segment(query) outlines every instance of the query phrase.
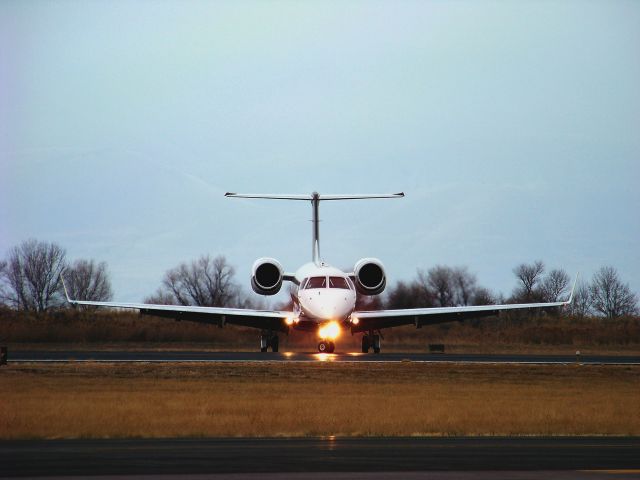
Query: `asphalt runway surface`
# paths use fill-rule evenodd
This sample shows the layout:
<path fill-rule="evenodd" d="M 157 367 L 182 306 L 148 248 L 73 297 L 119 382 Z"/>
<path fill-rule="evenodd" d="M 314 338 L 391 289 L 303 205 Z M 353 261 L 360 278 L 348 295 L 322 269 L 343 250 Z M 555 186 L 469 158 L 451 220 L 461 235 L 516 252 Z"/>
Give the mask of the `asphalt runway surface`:
<path fill-rule="evenodd" d="M 576 476 L 575 473 L 606 474 L 613 471 L 628 478 L 640 478 L 640 437 L 542 437 L 344 438 L 329 437 L 292 439 L 152 439 L 0 441 L 0 477 L 46 476 L 87 476 L 231 474 L 261 474 L 254 478 L 301 478 L 274 475 L 287 473 L 316 472 L 374 472 L 381 478 L 406 478 L 398 472 L 537 472 L 544 471 L 565 472 L 551 478 L 602 478 L 596 475 Z M 530 478 L 517 475 L 470 476 L 466 478 Z M 370 478 L 366 476 L 347 475 L 339 478 Z M 381 472 L 393 472 L 392 476 L 383 476 Z"/>
<path fill-rule="evenodd" d="M 8 362 L 58 362 L 81 361 L 114 362 L 243 362 L 266 361 L 301 362 L 400 362 L 404 361 L 421 362 L 499 363 L 532 364 L 565 364 L 578 362 L 585 364 L 624 364 L 629 365 L 640 364 L 640 355 L 611 356 L 581 355 L 511 355 L 403 353 L 385 353 L 377 354 L 345 353 L 327 354 L 292 352 L 275 353 L 247 352 L 168 351 L 37 351 L 9 351 Z"/>

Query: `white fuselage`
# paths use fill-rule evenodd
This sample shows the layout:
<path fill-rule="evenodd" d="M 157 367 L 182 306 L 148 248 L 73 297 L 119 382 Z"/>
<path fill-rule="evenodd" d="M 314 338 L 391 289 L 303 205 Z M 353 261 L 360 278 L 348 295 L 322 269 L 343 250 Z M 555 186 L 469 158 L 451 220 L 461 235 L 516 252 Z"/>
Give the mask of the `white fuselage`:
<path fill-rule="evenodd" d="M 348 320 L 355 308 L 356 298 L 356 290 L 353 282 L 345 272 L 323 263 L 317 265 L 311 262 L 302 266 L 295 274 L 296 280 L 299 285 L 296 293 L 299 309 L 299 317 L 301 321 L 311 321 L 315 323 L 323 323 L 329 321 L 335 321 L 341 323 Z"/>

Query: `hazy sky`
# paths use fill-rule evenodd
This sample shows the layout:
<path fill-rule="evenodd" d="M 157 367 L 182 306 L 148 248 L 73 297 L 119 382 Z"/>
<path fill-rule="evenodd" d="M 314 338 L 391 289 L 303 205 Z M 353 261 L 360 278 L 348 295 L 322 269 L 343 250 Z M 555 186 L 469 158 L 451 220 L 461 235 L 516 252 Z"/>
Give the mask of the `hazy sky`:
<path fill-rule="evenodd" d="M 205 253 L 227 255 L 247 289 L 250 266 L 257 257 L 274 256 L 290 271 L 311 258 L 310 208 L 307 204 L 224 199 L 224 191 L 271 193 L 353 193 L 406 192 L 406 199 L 324 204 L 321 209 L 322 257 L 336 266 L 348 268 L 363 256 L 377 256 L 385 263 L 390 281 L 414 278 L 417 267 L 428 268 L 436 264 L 465 265 L 488 287 L 508 294 L 515 284 L 512 269 L 517 263 L 536 260 L 590 277 L 601 264 L 613 265 L 637 292 L 640 284 L 640 1 L 393 1 L 67 2 L 0 1 L 0 255 L 29 236 L 66 246 L 70 258 L 86 257 L 109 262 L 116 299 L 138 301 L 158 287 L 164 270 Z"/>

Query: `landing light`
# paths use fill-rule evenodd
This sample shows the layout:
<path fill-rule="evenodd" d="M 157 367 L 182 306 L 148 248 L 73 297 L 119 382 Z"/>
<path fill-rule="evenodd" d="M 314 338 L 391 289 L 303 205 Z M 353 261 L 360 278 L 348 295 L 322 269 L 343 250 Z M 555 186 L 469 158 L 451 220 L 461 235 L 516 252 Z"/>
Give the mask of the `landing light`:
<path fill-rule="evenodd" d="M 351 317 L 351 323 L 354 325 L 358 325 L 360 321 L 359 320 L 357 317 Z"/>
<path fill-rule="evenodd" d="M 289 326 L 291 326 L 294 322 L 294 318 L 292 317 L 286 317 L 285 319 L 285 323 Z"/>
<path fill-rule="evenodd" d="M 320 361 L 320 362 L 335 361 L 337 355 L 324 353 L 319 353 L 314 355 L 316 359 Z"/>
<path fill-rule="evenodd" d="M 341 332 L 340 327 L 338 323 L 333 321 L 326 324 L 319 329 L 319 336 L 323 339 L 328 339 L 332 340 L 337 338 Z"/>

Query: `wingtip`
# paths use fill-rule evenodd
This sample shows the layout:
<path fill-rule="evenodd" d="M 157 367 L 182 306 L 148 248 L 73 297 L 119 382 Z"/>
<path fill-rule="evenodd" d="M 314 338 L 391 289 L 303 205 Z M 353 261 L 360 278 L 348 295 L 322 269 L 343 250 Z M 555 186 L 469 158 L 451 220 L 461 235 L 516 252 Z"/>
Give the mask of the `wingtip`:
<path fill-rule="evenodd" d="M 405 193 L 404 192 L 401 192 L 394 194 L 399 197 L 404 197 L 405 195 Z"/>
<path fill-rule="evenodd" d="M 575 291 L 580 274 L 580 272 L 577 272 L 571 289 L 569 297 L 565 303 L 567 304 L 567 305 L 572 303 L 574 296 Z"/>
<path fill-rule="evenodd" d="M 62 283 L 66 299 L 68 303 L 72 303 L 74 302 L 70 299 L 69 294 L 67 289 L 66 284 L 64 280 L 64 269 L 60 274 L 60 279 Z"/>
<path fill-rule="evenodd" d="M 232 192 L 227 192 L 223 195 L 226 197 L 228 197 L 236 195 L 236 193 Z"/>

